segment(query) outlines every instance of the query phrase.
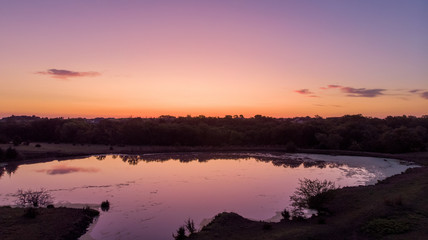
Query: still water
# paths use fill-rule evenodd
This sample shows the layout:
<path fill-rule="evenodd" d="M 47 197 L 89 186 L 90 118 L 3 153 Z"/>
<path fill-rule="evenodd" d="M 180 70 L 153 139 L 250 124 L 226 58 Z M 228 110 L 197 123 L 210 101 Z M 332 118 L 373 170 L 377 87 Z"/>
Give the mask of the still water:
<path fill-rule="evenodd" d="M 0 166 L 0 205 L 13 205 L 17 189 L 46 189 L 53 195 L 56 206 L 83 207 L 87 205 L 97 209 L 103 200 L 110 201 L 110 210 L 102 213 L 96 222 L 81 239 L 172 239 L 172 233 L 188 219 L 193 219 L 198 229 L 217 214 L 224 211 L 237 213 L 247 218 L 256 220 L 279 221 L 280 211 L 289 206 L 289 197 L 298 185 L 298 180 L 304 178 L 334 181 L 338 187 L 373 184 L 389 176 L 403 172 L 411 166 L 401 164 L 398 160 L 380 158 L 276 153 L 271 154 L 261 153 L 188 153 L 181 154 L 109 155 L 87 157 L 83 158 L 12 166 Z"/>

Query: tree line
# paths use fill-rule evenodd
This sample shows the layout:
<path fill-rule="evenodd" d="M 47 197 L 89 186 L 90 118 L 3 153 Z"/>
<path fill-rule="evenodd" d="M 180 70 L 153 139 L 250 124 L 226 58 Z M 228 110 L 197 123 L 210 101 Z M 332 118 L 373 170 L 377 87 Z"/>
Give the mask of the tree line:
<path fill-rule="evenodd" d="M 156 118 L 136 118 L 108 119 L 100 118 L 94 119 L 74 118 L 70 119 L 58 118 L 45 118 L 22 116 L 12 116 L 0 120 L 0 142 L 5 143 L 40 142 L 86 144 L 131 145 L 188 146 L 250 146 L 285 145 L 300 148 L 327 149 L 380 152 L 396 153 L 418 151 L 425 151 L 428 146 L 428 116 L 417 117 L 411 116 L 390 116 L 383 119 L 367 117 L 360 115 L 346 115 L 341 117 L 323 118 L 319 117 L 275 118 L 258 115 L 251 118 L 236 115 L 221 117 L 190 116 L 184 117 L 163 116 Z"/>

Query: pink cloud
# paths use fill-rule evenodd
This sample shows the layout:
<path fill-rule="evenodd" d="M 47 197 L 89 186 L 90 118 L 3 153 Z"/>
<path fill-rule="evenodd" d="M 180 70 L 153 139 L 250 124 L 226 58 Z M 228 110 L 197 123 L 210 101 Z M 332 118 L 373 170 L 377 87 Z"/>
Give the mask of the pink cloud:
<path fill-rule="evenodd" d="M 36 74 L 49 75 L 53 77 L 54 78 L 61 79 L 65 79 L 79 77 L 95 77 L 101 75 L 100 73 L 92 71 L 86 72 L 79 72 L 67 70 L 57 69 L 49 69 L 46 71 L 41 71 L 36 73 Z"/>
<path fill-rule="evenodd" d="M 308 89 L 301 89 L 299 90 L 295 90 L 295 92 L 300 94 L 305 95 L 313 94 L 313 92 L 312 92 Z"/>
<path fill-rule="evenodd" d="M 338 85 L 329 85 L 326 87 L 321 87 L 320 89 L 326 90 L 329 89 L 342 88 L 342 86 Z"/>
<path fill-rule="evenodd" d="M 385 91 L 385 89 L 375 89 L 357 88 L 347 87 L 343 87 L 342 86 L 341 91 L 349 94 L 346 96 L 355 97 L 376 97 L 382 95 L 383 95 L 383 91 Z"/>

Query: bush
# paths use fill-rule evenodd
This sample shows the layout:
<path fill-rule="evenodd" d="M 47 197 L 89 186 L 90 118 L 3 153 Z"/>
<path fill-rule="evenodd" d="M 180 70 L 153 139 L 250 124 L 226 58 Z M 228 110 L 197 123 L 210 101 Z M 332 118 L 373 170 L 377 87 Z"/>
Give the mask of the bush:
<path fill-rule="evenodd" d="M 42 188 L 42 189 L 38 191 L 34 191 L 30 190 L 24 191 L 20 189 L 17 191 L 16 196 L 17 198 L 16 203 L 21 206 L 36 207 L 45 206 L 51 204 L 53 199 L 49 192 Z"/>
<path fill-rule="evenodd" d="M 173 238 L 176 240 L 183 240 L 187 238 L 187 236 L 185 234 L 185 228 L 186 227 L 182 226 L 177 230 L 177 234 L 175 236 L 173 233 Z"/>
<path fill-rule="evenodd" d="M 296 190 L 292 196 L 290 196 L 291 204 L 294 207 L 293 212 L 293 216 L 303 216 L 303 209 L 314 209 L 319 210 L 328 197 L 328 192 L 331 190 L 336 189 L 335 185 L 333 182 L 325 180 L 323 181 L 317 179 L 313 180 L 308 179 L 304 178 L 304 180 L 299 179 L 299 183 L 300 185 Z"/>
<path fill-rule="evenodd" d="M 101 203 L 101 210 L 104 211 L 108 211 L 110 207 L 110 204 L 108 200 L 104 201 Z"/>
<path fill-rule="evenodd" d="M 196 228 L 195 228 L 193 220 L 190 219 L 190 218 L 186 221 L 186 225 L 185 226 L 189 233 L 190 234 L 192 234 L 196 232 Z"/>
<path fill-rule="evenodd" d="M 281 213 L 281 214 L 283 218 L 281 221 L 285 220 L 286 221 L 290 220 L 291 215 L 289 211 L 286 209 L 284 209 Z"/>
<path fill-rule="evenodd" d="M 36 144 L 35 147 L 40 148 L 42 146 L 40 144 Z"/>

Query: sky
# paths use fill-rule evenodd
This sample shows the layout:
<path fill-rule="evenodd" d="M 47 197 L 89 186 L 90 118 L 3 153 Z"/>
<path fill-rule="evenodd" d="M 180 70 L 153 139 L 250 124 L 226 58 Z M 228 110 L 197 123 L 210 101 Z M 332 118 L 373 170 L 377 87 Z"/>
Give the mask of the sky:
<path fill-rule="evenodd" d="M 0 117 L 15 115 L 34 115 L 48 117 L 154 117 L 162 115 L 185 116 L 206 116 L 243 115 L 248 118 L 258 114 L 275 117 L 319 116 L 326 117 L 354 114 L 376 117 L 403 115 L 423 116 L 428 114 L 428 0 L 367 0 L 353 1 L 265 0 L 261 1 L 243 0 L 219 0 L 213 1 L 195 0 L 167 1 L 51 0 L 0 0 Z"/>

